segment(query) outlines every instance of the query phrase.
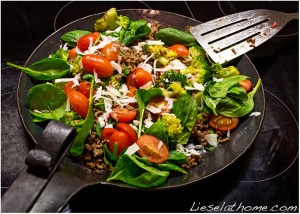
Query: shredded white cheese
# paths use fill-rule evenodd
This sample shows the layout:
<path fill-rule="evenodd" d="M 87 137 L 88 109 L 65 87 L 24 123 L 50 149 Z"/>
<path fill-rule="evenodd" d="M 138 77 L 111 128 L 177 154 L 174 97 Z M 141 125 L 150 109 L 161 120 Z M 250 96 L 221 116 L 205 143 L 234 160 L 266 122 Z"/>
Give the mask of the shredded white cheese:
<path fill-rule="evenodd" d="M 65 111 L 68 111 L 66 112 L 71 111 L 70 107 L 70 103 L 69 98 L 68 96 L 67 99 Z"/>
<path fill-rule="evenodd" d="M 217 138 L 218 135 L 216 134 L 208 134 L 204 136 L 204 139 L 207 140 L 208 143 L 212 146 L 217 146 L 218 143 Z"/>
<path fill-rule="evenodd" d="M 139 147 L 135 142 L 133 145 L 132 143 L 131 147 L 130 145 L 124 154 L 126 154 L 130 156 L 137 152 L 140 148 Z"/>
<path fill-rule="evenodd" d="M 116 70 L 117 70 L 117 71 L 120 75 L 122 73 L 122 69 L 120 65 L 120 64 L 117 63 L 113 61 L 110 61 L 111 66 Z"/>
<path fill-rule="evenodd" d="M 260 116 L 261 114 L 261 112 L 253 112 L 248 116 Z"/>
<path fill-rule="evenodd" d="M 158 69 L 160 68 L 156 68 L 156 71 L 164 72 L 172 69 L 173 70 L 178 70 L 185 69 L 186 67 L 180 60 L 176 59 L 172 61 L 165 67 L 163 68 Z"/>

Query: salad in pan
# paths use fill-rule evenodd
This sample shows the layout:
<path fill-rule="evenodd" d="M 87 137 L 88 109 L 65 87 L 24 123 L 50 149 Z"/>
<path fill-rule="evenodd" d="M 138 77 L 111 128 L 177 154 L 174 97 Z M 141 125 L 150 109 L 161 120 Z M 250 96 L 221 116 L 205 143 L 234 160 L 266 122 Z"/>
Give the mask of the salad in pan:
<path fill-rule="evenodd" d="M 132 20 L 126 16 L 117 14 L 116 8 L 112 8 L 94 22 L 94 29 L 76 29 L 61 35 L 62 45 L 55 53 L 27 67 L 23 67 L 9 63 L 7 64 L 25 72 L 36 82 L 27 95 L 29 108 L 34 122 L 39 123 L 51 120 L 57 120 L 77 128 L 78 133 L 69 152 L 73 157 L 84 162 L 97 173 L 106 170 L 110 172 L 109 181 L 121 181 L 133 186 L 142 187 L 155 187 L 164 184 L 169 176 L 178 176 L 188 174 L 187 170 L 201 162 L 201 157 L 207 152 L 213 152 L 220 144 L 230 142 L 230 134 L 239 124 L 239 118 L 253 113 L 254 103 L 253 99 L 261 83 L 261 79 L 253 86 L 250 78 L 240 73 L 237 67 L 211 63 L 204 51 L 191 34 L 171 27 L 162 28 L 159 22 L 143 20 Z"/>

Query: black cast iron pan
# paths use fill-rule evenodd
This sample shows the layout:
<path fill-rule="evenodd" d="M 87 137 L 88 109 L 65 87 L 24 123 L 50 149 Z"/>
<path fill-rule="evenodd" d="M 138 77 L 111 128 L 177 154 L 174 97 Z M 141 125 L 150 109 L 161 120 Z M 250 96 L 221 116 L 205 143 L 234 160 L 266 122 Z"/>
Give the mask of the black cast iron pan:
<path fill-rule="evenodd" d="M 236 130 L 231 133 L 231 141 L 223 145 L 212 153 L 207 153 L 203 158 L 202 163 L 188 170 L 188 175 L 182 176 L 172 177 L 162 186 L 150 190 L 155 191 L 172 189 L 194 184 L 208 178 L 221 171 L 236 161 L 239 157 L 245 153 L 254 142 L 259 131 L 263 120 L 265 107 L 265 100 L 262 85 L 255 96 L 255 107 L 253 111 L 262 113 L 257 117 L 244 117 Z M 32 209 L 31 212 L 54 212 L 60 209 L 72 194 L 89 185 L 104 185 L 127 189 L 138 189 L 122 183 L 116 182 L 106 182 L 108 173 L 96 174 L 83 164 L 74 161 L 69 157 L 65 157 L 60 168 L 55 174 L 42 194 Z M 41 43 L 29 58 L 25 65 L 29 65 L 43 58 L 47 57 L 58 49 L 61 44 L 60 36 L 69 31 L 79 29 L 92 30 L 94 22 L 104 14 L 100 13 L 81 18 L 63 27 L 51 35 Z M 138 19 L 157 20 L 165 27 L 172 27 L 183 30 L 188 26 L 199 25 L 199 21 L 180 15 L 163 11 L 143 9 L 129 9 L 127 10 L 119 10 L 118 14 L 126 15 L 133 19 Z M 22 73 L 19 81 L 18 92 L 18 105 L 20 117 L 25 128 L 31 137 L 34 143 L 39 144 L 45 124 L 38 124 L 33 122 L 28 107 L 26 96 L 29 89 L 36 83 L 24 73 Z M 242 74 L 249 76 L 255 85 L 260 76 L 248 57 L 245 55 L 230 63 L 237 67 Z"/>

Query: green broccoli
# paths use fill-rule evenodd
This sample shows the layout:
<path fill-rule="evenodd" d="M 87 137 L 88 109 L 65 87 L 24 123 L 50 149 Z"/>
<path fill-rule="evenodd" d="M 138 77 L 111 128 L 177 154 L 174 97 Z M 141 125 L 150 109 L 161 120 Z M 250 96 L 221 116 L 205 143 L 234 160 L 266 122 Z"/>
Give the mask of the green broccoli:
<path fill-rule="evenodd" d="M 57 58 L 61 59 L 65 61 L 68 61 L 69 51 L 67 50 L 62 49 L 58 49 L 55 53 L 50 55 L 50 58 Z"/>
<path fill-rule="evenodd" d="M 219 63 L 217 63 L 211 66 L 212 74 L 214 77 L 219 78 L 225 78 L 236 75 L 239 75 L 239 72 L 237 68 L 233 66 L 225 67 L 225 68 Z"/>
<path fill-rule="evenodd" d="M 162 90 L 164 95 L 167 97 L 180 97 L 182 95 L 187 93 L 185 89 L 184 89 L 180 83 L 176 82 L 172 82 L 169 86 L 170 87 L 166 89 L 168 90 Z"/>
<path fill-rule="evenodd" d="M 74 76 L 75 75 L 82 72 L 82 70 L 80 66 L 81 61 L 82 57 L 79 55 L 77 55 L 75 59 L 74 58 L 71 64 L 72 66 L 71 72 Z"/>
<path fill-rule="evenodd" d="M 160 76 L 160 80 L 157 81 L 156 86 L 161 86 L 162 83 L 165 89 L 169 88 L 169 87 L 172 82 L 176 82 L 180 83 L 182 87 L 188 85 L 187 80 L 187 76 L 184 74 L 178 73 L 172 70 L 170 70 L 165 72 Z"/>
<path fill-rule="evenodd" d="M 146 54 L 154 54 L 153 57 L 153 58 L 158 60 L 159 63 L 165 66 L 165 65 L 169 64 L 169 61 L 173 59 L 177 58 L 177 54 L 173 51 L 164 46 L 160 45 L 145 45 L 143 51 Z"/>
<path fill-rule="evenodd" d="M 206 53 L 202 47 L 198 45 L 194 45 L 196 46 L 189 47 L 189 57 L 192 59 L 202 58 L 205 59 L 207 58 Z"/>
<path fill-rule="evenodd" d="M 118 18 L 118 17 L 117 13 L 116 8 L 110 8 L 103 16 L 103 17 L 97 20 L 94 25 L 94 30 L 100 32 L 102 32 L 108 30 L 112 30 L 116 29 L 116 22 Z"/>
<path fill-rule="evenodd" d="M 129 17 L 121 15 L 117 17 L 116 23 L 118 27 L 121 26 L 122 26 L 122 28 L 126 29 L 129 25 L 130 24 L 130 20 Z"/>
<path fill-rule="evenodd" d="M 174 114 L 167 114 L 169 115 L 164 115 L 163 114 L 162 119 L 164 119 L 166 123 L 167 132 L 169 136 L 173 141 L 181 137 L 181 136 L 183 132 L 183 128 L 181 124 L 181 120 L 177 118 Z"/>

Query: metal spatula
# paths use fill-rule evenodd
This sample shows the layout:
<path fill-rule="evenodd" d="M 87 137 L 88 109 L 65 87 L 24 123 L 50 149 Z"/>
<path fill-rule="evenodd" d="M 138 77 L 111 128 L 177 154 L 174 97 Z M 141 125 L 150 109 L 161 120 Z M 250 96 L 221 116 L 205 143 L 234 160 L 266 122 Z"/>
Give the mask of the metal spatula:
<path fill-rule="evenodd" d="M 282 29 L 289 21 L 300 18 L 298 13 L 286 13 L 263 9 L 258 9 L 256 10 L 251 10 L 233 14 L 216 19 L 190 28 L 190 31 L 199 43 L 205 50 L 212 61 L 223 64 L 249 51 L 268 40 Z"/>

